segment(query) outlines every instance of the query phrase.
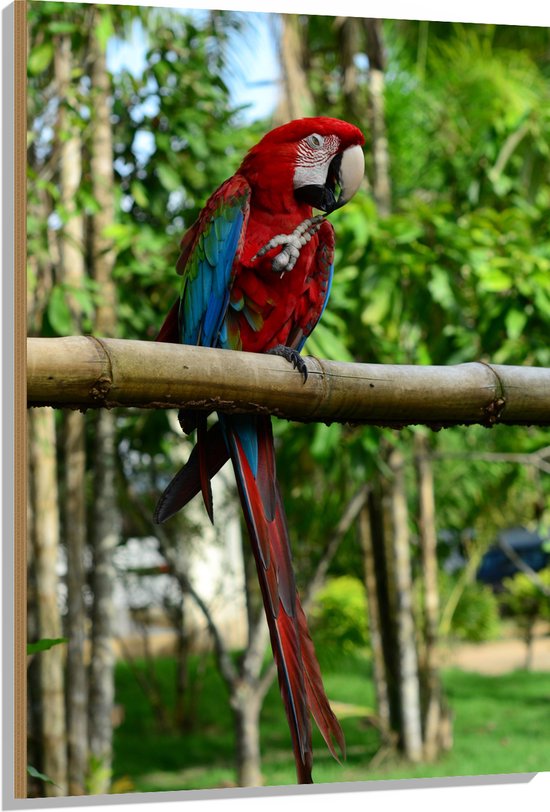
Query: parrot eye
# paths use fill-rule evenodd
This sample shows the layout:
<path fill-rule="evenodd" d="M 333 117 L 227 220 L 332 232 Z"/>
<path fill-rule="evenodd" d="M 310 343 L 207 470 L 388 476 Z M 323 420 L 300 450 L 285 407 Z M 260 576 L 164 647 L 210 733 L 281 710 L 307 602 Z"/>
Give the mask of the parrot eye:
<path fill-rule="evenodd" d="M 324 138 L 320 135 L 315 133 L 306 138 L 306 143 L 314 149 L 318 149 L 323 146 L 324 142 Z"/>

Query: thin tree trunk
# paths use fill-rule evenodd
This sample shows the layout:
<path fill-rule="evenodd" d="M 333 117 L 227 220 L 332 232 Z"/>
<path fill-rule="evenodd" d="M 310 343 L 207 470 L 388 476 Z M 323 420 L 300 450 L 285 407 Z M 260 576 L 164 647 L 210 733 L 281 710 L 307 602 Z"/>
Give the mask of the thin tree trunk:
<path fill-rule="evenodd" d="M 390 720 L 390 708 L 388 692 L 388 681 L 385 666 L 382 636 L 381 631 L 381 608 L 379 600 L 373 538 L 371 524 L 371 515 L 368 505 L 361 512 L 359 519 L 359 536 L 363 559 L 364 579 L 366 590 L 368 612 L 369 634 L 373 660 L 373 672 L 377 709 L 381 726 L 386 738 L 391 727 Z"/>
<path fill-rule="evenodd" d="M 428 455 L 428 443 L 425 435 L 415 432 L 415 457 L 419 497 L 418 511 L 419 519 L 419 533 L 422 558 L 422 579 L 424 599 L 424 660 L 423 665 L 425 681 L 424 738 L 424 757 L 431 761 L 438 755 L 441 739 L 439 730 L 442 710 L 442 691 L 437 658 L 439 615 L 439 602 L 437 552 L 437 540 L 435 518 L 435 504 L 433 470 L 431 461 Z"/>
<path fill-rule="evenodd" d="M 113 554 L 119 539 L 118 521 L 114 507 L 115 494 L 113 450 L 115 441 L 115 426 L 114 415 L 110 412 L 103 412 L 97 421 L 95 435 L 94 485 L 93 564 L 92 588 L 94 599 L 92 618 L 92 654 L 90 674 L 89 715 L 89 738 L 90 750 L 96 764 L 102 767 L 97 772 L 98 779 L 94 784 L 95 793 L 103 793 L 109 791 L 112 757 L 112 717 L 114 701 L 114 665 L 115 661 L 113 643 L 115 621 L 114 588 L 116 574 L 113 559 Z"/>
<path fill-rule="evenodd" d="M 422 724 L 416 634 L 413 615 L 412 580 L 409 552 L 408 519 L 404 475 L 404 459 L 399 449 L 389 449 L 381 442 L 379 454 L 385 458 L 388 475 L 375 475 L 369 496 L 368 513 L 362 516 L 360 527 L 369 613 L 372 618 L 371 631 L 373 651 L 375 687 L 382 728 L 387 744 L 396 744 L 409 760 L 416 762 L 422 758 Z"/>
<path fill-rule="evenodd" d="M 281 124 L 290 120 L 314 114 L 314 103 L 303 64 L 301 51 L 302 47 L 299 16 L 292 14 L 281 14 L 280 59 L 283 77 L 283 92 L 275 114 L 276 121 Z"/>
<path fill-rule="evenodd" d="M 413 611 L 413 589 L 409 548 L 410 544 L 403 453 L 397 449 L 392 449 L 387 462 L 392 472 L 389 503 L 393 528 L 392 539 L 392 550 L 395 567 L 396 615 L 402 724 L 402 729 L 404 752 L 410 761 L 417 762 L 421 760 L 423 755 L 420 698 L 420 688 L 415 629 Z"/>
<path fill-rule="evenodd" d="M 29 415 L 30 431 L 31 485 L 32 501 L 32 533 L 37 590 L 37 609 L 40 638 L 56 639 L 62 637 L 62 627 L 58 601 L 59 521 L 54 410 L 45 408 L 33 410 Z M 40 653 L 40 683 L 42 728 L 41 733 L 42 766 L 44 773 L 56 783 L 46 784 L 44 790 L 47 796 L 55 797 L 67 795 L 67 765 L 64 684 L 64 647 L 59 645 Z"/>
<path fill-rule="evenodd" d="M 98 794 L 109 790 L 112 761 L 112 720 L 114 700 L 114 658 L 113 643 L 115 618 L 114 601 L 115 570 L 113 562 L 113 552 L 119 541 L 120 520 L 116 501 L 115 478 L 116 429 L 114 412 L 100 411 L 96 425 L 94 472 L 94 498 L 93 555 L 94 561 L 93 590 L 94 596 L 89 730 L 90 748 L 96 764 L 101 764 L 94 787 Z M 111 88 L 104 54 L 97 35 L 97 28 L 102 15 L 110 13 L 108 9 L 95 6 L 90 36 L 91 86 L 94 113 L 91 149 L 91 171 L 94 197 L 99 207 L 93 218 L 92 249 L 93 274 L 101 292 L 101 299 L 96 312 L 96 333 L 105 336 L 114 335 L 116 326 L 116 297 L 112 274 L 115 258 L 114 246 L 104 233 L 105 228 L 114 222 L 114 190 L 112 133 L 110 120 Z"/>
<path fill-rule="evenodd" d="M 528 621 L 528 624 L 525 630 L 525 639 L 526 649 L 524 667 L 526 671 L 531 671 L 533 667 L 534 643 L 534 632 L 535 618 L 531 621 Z"/>
<path fill-rule="evenodd" d="M 342 78 L 342 89 L 346 115 L 346 119 L 354 123 L 359 124 L 362 114 L 361 105 L 359 97 L 358 71 L 355 58 L 360 51 L 357 20 L 347 17 L 337 17 L 335 23 L 338 29 L 341 54 Z"/>
<path fill-rule="evenodd" d="M 105 236 L 104 230 L 113 224 L 115 217 L 113 150 L 111 122 L 111 84 L 104 53 L 98 40 L 96 30 L 101 14 L 108 13 L 104 6 L 101 11 L 95 6 L 90 49 L 92 64 L 91 76 L 94 105 L 94 123 L 91 150 L 91 171 L 94 197 L 98 205 L 98 211 L 94 213 L 93 219 L 92 250 L 93 274 L 100 287 L 101 296 L 96 313 L 96 332 L 102 336 L 113 336 L 116 331 L 117 322 L 116 305 L 116 290 L 112 275 L 116 257 L 115 247 L 112 239 Z"/>
<path fill-rule="evenodd" d="M 189 656 L 191 648 L 190 635 L 186 627 L 186 598 L 182 591 L 180 605 L 174 608 L 173 614 L 177 637 L 176 662 L 175 693 L 175 720 L 176 728 L 182 733 L 189 732 L 193 727 L 193 718 L 191 704 L 187 702 L 189 690 Z"/>
<path fill-rule="evenodd" d="M 262 666 L 269 639 L 269 634 L 259 590 L 256 570 L 247 530 L 241 520 L 240 527 L 245 580 L 244 581 L 248 625 L 247 646 L 239 664 L 238 673 L 229 685 L 230 695 L 230 703 L 233 713 L 235 730 L 236 752 L 237 782 L 239 786 L 261 786 L 263 782 L 261 767 L 260 736 L 259 718 L 265 695 L 276 673 L 275 663 L 261 679 Z"/>
<path fill-rule="evenodd" d="M 259 726 L 259 718 L 264 694 L 259 692 L 257 681 L 239 680 L 233 688 L 230 700 L 234 715 L 236 733 L 238 786 L 244 787 L 261 786 L 263 782 L 261 771 L 261 764 Z"/>
<path fill-rule="evenodd" d="M 417 56 L 416 64 L 419 78 L 423 81 L 425 77 L 426 69 L 428 45 L 429 27 L 429 21 L 425 20 L 419 21 L 418 35 Z"/>
<path fill-rule="evenodd" d="M 392 545 L 393 528 L 390 500 L 390 482 L 379 473 L 376 478 L 369 505 L 375 555 L 375 567 L 380 605 L 381 629 L 386 670 L 387 687 L 390 706 L 390 721 L 392 730 L 397 734 L 398 747 L 403 748 L 403 732 L 401 702 L 399 656 L 399 642 L 397 636 L 397 601 L 395 581 L 395 564 Z M 382 442 L 379 446 L 381 455 L 387 453 L 385 446 Z"/>
<path fill-rule="evenodd" d="M 36 565 L 34 559 L 34 553 L 35 543 L 34 538 L 33 503 L 34 499 L 33 486 L 33 472 L 30 456 L 30 443 L 28 443 L 28 486 L 27 490 L 28 512 L 27 526 L 29 531 L 27 545 L 27 642 L 33 642 L 40 639 L 40 631 L 38 611 L 38 595 L 36 579 Z M 41 745 L 40 739 L 42 726 L 41 717 L 40 686 L 40 675 L 39 660 L 35 655 L 27 665 L 27 763 L 43 772 Z M 39 780 L 28 775 L 27 780 L 27 797 L 41 797 L 41 785 Z M 31 422 L 29 411 L 27 419 L 27 424 L 30 430 Z"/>
<path fill-rule="evenodd" d="M 84 659 L 84 647 L 86 636 L 86 614 L 84 601 L 85 571 L 84 561 L 87 536 L 85 494 L 86 457 L 85 450 L 85 415 L 77 411 L 69 411 L 64 417 L 64 483 L 63 526 L 67 552 L 68 626 L 67 691 L 69 783 L 70 795 L 83 795 L 85 791 L 85 778 L 88 760 L 87 735 L 87 677 Z M 59 40 L 55 58 L 55 73 L 62 102 L 58 119 L 58 134 L 60 158 L 60 184 L 61 200 L 67 219 L 60 234 L 60 276 L 67 288 L 67 300 L 77 333 L 81 331 L 81 305 L 74 292 L 83 290 L 86 272 L 84 258 L 84 223 L 82 214 L 78 211 L 75 200 L 82 178 L 82 142 L 79 130 L 71 126 L 63 102 L 74 102 L 71 86 L 72 56 L 71 38 L 63 37 Z"/>
<path fill-rule="evenodd" d="M 389 153 L 386 131 L 384 98 L 385 80 L 384 72 L 385 68 L 385 58 L 383 40 L 382 21 L 378 19 L 365 19 L 364 23 L 367 39 L 367 53 L 369 60 L 368 82 L 369 98 L 368 113 L 372 143 L 372 156 L 373 176 L 372 181 L 373 193 L 379 212 L 383 216 L 389 215 L 391 208 L 391 187 Z"/>
<path fill-rule="evenodd" d="M 86 580 L 85 563 L 86 535 L 85 478 L 86 461 L 85 452 L 85 433 L 84 415 L 71 410 L 65 417 L 64 455 L 65 467 L 65 496 L 64 500 L 65 534 L 67 549 L 67 623 L 68 641 L 67 674 L 68 751 L 69 765 L 69 791 L 71 795 L 85 795 L 85 780 L 88 763 L 88 735 L 87 730 L 88 684 L 84 653 L 86 637 L 86 611 L 84 599 L 84 588 Z"/>
<path fill-rule="evenodd" d="M 36 467 L 35 462 L 41 451 L 36 446 L 34 426 L 38 410 L 28 410 L 27 415 L 28 484 L 27 495 L 28 499 L 27 578 L 27 641 L 34 642 L 41 638 L 41 618 L 43 614 L 39 588 L 36 556 L 37 544 L 36 532 L 39 520 L 37 514 L 37 495 L 45 489 L 37 485 L 37 479 L 45 474 Z M 33 283 L 27 286 L 27 330 L 29 335 L 40 336 L 45 311 L 53 283 L 53 267 L 58 257 L 58 247 L 50 228 L 46 234 L 50 249 L 46 259 L 30 253 L 26 260 Z M 41 657 L 36 655 L 30 661 L 27 671 L 27 705 L 28 709 L 27 744 L 27 763 L 44 773 L 44 741 L 42 735 L 44 727 L 42 715 L 43 706 Z M 46 223 L 51 212 L 51 204 L 44 190 L 39 190 L 36 201 L 29 200 L 29 212 L 42 222 Z M 29 776 L 27 788 L 28 797 L 40 797 L 44 791 L 44 782 Z M 45 521 L 57 511 L 57 489 L 50 492 L 49 509 L 46 513 Z M 47 440 L 44 444 L 44 457 L 47 467 L 52 459 L 55 467 L 55 444 L 52 449 Z M 52 556 L 51 560 L 55 568 L 57 556 Z M 55 569 L 50 577 L 57 578 Z M 52 519 L 55 528 L 56 519 Z"/>

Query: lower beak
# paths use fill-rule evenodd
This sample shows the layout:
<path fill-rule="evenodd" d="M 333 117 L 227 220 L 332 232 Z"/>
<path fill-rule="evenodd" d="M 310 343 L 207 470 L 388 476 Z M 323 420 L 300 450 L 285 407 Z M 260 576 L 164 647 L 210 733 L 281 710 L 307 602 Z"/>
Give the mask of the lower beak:
<path fill-rule="evenodd" d="M 304 202 L 328 214 L 345 205 L 355 194 L 359 188 L 364 174 L 364 156 L 360 145 L 354 145 L 339 153 L 333 158 L 329 165 L 325 182 L 323 185 L 312 184 L 299 187 L 295 192 L 296 196 Z"/>

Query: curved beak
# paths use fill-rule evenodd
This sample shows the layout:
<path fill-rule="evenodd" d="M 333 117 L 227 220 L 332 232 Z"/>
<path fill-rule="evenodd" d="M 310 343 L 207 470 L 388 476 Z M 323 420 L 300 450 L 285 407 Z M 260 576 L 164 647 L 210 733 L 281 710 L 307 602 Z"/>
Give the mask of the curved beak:
<path fill-rule="evenodd" d="M 364 175 L 364 156 L 360 145 L 353 145 L 335 156 L 328 165 L 324 183 L 303 185 L 296 188 L 295 193 L 300 200 L 328 214 L 345 205 L 355 194 L 359 188 Z"/>
<path fill-rule="evenodd" d="M 346 150 L 334 159 L 331 165 L 336 161 L 339 156 L 340 160 L 336 178 L 336 183 L 340 188 L 340 193 L 335 205 L 330 211 L 332 211 L 346 204 L 355 194 L 358 190 L 363 179 L 365 166 L 363 150 L 359 145 L 354 145 Z M 329 166 L 329 171 L 326 182 L 330 182 L 331 170 Z"/>

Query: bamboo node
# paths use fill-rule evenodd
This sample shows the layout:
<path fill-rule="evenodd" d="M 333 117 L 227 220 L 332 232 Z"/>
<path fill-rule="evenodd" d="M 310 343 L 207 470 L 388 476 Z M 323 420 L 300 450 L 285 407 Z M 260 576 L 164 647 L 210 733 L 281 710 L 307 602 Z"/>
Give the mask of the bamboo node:
<path fill-rule="evenodd" d="M 483 409 L 484 421 L 484 425 L 491 426 L 498 422 L 501 416 L 507 400 L 503 397 L 497 397 Z"/>
<path fill-rule="evenodd" d="M 93 400 L 105 400 L 111 386 L 112 382 L 111 378 L 108 375 L 104 374 L 97 379 L 94 384 L 90 390 L 90 395 Z"/>

